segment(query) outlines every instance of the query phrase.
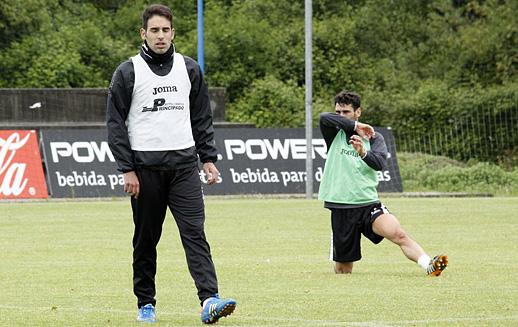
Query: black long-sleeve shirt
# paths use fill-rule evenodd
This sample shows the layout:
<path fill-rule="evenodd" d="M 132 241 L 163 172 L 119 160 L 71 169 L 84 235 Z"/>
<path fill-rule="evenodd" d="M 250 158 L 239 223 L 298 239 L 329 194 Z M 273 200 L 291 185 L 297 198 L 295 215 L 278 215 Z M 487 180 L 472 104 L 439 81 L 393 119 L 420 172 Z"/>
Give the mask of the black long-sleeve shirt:
<path fill-rule="evenodd" d="M 208 88 L 204 80 L 198 63 L 191 58 L 184 56 L 186 66 L 191 85 L 189 98 L 190 104 L 190 117 L 193 137 L 196 145 L 186 149 L 166 151 L 133 151 L 130 144 L 126 122 L 130 110 L 135 79 L 135 73 L 132 61 L 128 60 L 119 65 L 114 74 L 110 85 L 107 106 L 108 143 L 119 167 L 122 172 L 134 171 L 138 166 L 161 170 L 177 169 L 197 164 L 198 156 L 202 163 L 217 161 L 217 151 L 214 140 L 214 133 Z M 154 73 L 161 76 L 168 75 L 174 64 L 174 50 L 172 46 L 167 53 L 160 55 L 152 53 L 144 44 L 141 49 L 140 54 Z"/>
<path fill-rule="evenodd" d="M 354 131 L 355 125 L 354 121 L 346 118 L 335 113 L 322 113 L 320 116 L 320 129 L 326 143 L 328 149 L 330 148 L 331 144 L 338 133 L 341 129 L 345 132 L 348 139 L 353 135 L 358 134 Z M 370 146 L 371 148 L 362 159 L 368 166 L 377 171 L 383 170 L 387 165 L 388 150 L 384 138 L 380 133 L 376 133 L 376 137 L 369 139 Z"/>

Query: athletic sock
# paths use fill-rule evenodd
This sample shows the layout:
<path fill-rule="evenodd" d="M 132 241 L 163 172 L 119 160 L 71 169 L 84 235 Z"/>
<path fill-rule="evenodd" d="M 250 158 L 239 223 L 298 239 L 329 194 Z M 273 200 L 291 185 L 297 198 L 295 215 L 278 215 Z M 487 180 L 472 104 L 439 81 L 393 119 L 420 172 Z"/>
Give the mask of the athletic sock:
<path fill-rule="evenodd" d="M 428 267 L 430 263 L 431 258 L 426 254 L 424 254 L 419 257 L 417 262 L 422 268 L 426 270 Z"/>

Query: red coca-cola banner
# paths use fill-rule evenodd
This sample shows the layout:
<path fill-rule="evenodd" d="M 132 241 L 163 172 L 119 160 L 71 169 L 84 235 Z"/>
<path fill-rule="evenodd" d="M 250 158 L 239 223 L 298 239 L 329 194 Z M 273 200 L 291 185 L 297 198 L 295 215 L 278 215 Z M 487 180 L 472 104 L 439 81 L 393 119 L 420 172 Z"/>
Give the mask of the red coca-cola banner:
<path fill-rule="evenodd" d="M 36 131 L 32 130 L 0 130 L 0 199 L 44 198 L 48 197 L 47 187 L 43 171 L 42 162 L 38 145 Z"/>

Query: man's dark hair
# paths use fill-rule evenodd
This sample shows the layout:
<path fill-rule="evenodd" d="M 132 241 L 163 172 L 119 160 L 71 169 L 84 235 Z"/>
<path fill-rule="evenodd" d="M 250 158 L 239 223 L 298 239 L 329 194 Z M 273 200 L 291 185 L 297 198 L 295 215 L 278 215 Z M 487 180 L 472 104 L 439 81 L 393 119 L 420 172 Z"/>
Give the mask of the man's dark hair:
<path fill-rule="evenodd" d="M 144 10 L 144 11 L 142 15 L 142 28 L 146 30 L 148 25 L 148 20 L 155 15 L 164 17 L 170 21 L 171 23 L 171 28 L 173 24 L 173 15 L 171 10 L 169 7 L 159 4 L 154 4 L 149 6 Z"/>
<path fill-rule="evenodd" d="M 350 105 L 352 106 L 354 110 L 360 108 L 361 104 L 361 96 L 353 92 L 347 90 L 343 90 L 335 96 L 335 106 L 336 104 L 345 105 Z"/>

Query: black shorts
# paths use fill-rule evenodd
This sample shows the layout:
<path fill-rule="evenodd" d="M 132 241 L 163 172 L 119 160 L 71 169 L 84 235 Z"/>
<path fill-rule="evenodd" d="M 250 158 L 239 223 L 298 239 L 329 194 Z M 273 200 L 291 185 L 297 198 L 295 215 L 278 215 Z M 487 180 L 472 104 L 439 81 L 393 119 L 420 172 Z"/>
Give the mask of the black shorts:
<path fill-rule="evenodd" d="M 361 259 L 361 234 L 368 238 L 372 243 L 377 244 L 383 240 L 383 236 L 376 235 L 372 229 L 372 224 L 380 215 L 389 213 L 388 209 L 381 203 L 376 203 L 367 206 L 354 208 L 342 208 L 344 209 L 331 208 L 332 240 L 332 259 L 336 262 L 353 262 Z"/>

